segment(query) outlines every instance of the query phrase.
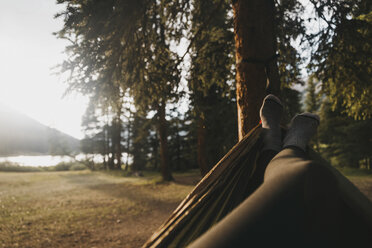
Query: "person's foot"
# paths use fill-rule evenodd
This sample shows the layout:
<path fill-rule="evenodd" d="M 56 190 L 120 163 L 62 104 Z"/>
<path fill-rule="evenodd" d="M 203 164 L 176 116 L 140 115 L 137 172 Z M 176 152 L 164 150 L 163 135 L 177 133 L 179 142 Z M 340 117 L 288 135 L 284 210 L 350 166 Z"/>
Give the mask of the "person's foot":
<path fill-rule="evenodd" d="M 263 150 L 273 150 L 278 152 L 282 149 L 281 132 L 280 123 L 283 111 L 283 106 L 280 100 L 275 95 L 270 94 L 265 97 L 263 101 L 263 104 L 260 110 L 260 115 L 263 131 Z"/>
<path fill-rule="evenodd" d="M 320 119 L 318 115 L 310 113 L 303 113 L 298 115 L 297 115 L 292 119 L 289 130 L 288 130 L 283 142 L 283 148 L 294 146 L 306 151 L 306 147 L 312 137 L 316 132 L 318 126 L 320 122 Z"/>

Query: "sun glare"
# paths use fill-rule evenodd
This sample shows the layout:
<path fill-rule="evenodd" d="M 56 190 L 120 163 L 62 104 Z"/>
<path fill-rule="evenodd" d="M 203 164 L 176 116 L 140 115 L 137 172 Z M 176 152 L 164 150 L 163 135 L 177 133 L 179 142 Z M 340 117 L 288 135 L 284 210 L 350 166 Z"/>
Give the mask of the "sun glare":
<path fill-rule="evenodd" d="M 65 57 L 63 51 L 68 42 L 62 40 L 58 40 L 51 34 L 62 27 L 62 21 L 53 19 L 53 15 L 57 13 L 61 7 L 56 5 L 54 1 L 33 1 L 24 0 L 20 1 L 0 1 L 0 8 L 0 102 L 14 108 L 46 125 L 53 127 L 78 138 L 82 138 L 82 133 L 80 129 L 81 117 L 85 110 L 87 102 L 87 98 L 77 95 L 71 96 L 61 99 L 66 86 L 60 76 L 54 74 L 52 68 L 63 61 Z"/>

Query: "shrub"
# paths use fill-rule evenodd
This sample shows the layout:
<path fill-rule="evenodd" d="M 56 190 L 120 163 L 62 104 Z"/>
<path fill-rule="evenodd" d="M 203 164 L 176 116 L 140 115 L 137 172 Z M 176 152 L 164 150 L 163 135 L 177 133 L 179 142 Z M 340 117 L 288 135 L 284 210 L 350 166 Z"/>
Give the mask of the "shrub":
<path fill-rule="evenodd" d="M 70 170 L 74 171 L 85 170 L 88 168 L 83 164 L 81 163 L 75 163 L 70 166 Z"/>
<path fill-rule="evenodd" d="M 17 163 L 12 162 L 8 161 L 3 161 L 5 162 L 0 162 L 0 171 L 7 172 L 39 172 L 44 170 L 40 167 L 26 166 L 22 166 Z"/>
<path fill-rule="evenodd" d="M 67 171 L 71 169 L 69 168 L 73 165 L 71 163 L 61 162 L 56 165 L 51 167 L 53 169 L 51 170 L 60 171 Z"/>

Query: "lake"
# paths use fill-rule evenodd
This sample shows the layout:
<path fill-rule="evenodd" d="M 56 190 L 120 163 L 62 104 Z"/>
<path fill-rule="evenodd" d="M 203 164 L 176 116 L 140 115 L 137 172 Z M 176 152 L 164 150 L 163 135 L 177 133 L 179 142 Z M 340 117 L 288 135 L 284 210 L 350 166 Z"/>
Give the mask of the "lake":
<path fill-rule="evenodd" d="M 25 155 L 22 155 L 18 156 L 0 157 L 0 162 L 4 162 L 7 161 L 11 162 L 16 163 L 23 166 L 54 166 L 61 162 L 70 162 L 74 160 L 70 157 L 66 156 L 57 156 L 47 155 L 35 156 Z M 95 154 L 93 161 L 97 163 L 102 163 L 103 159 L 102 155 L 97 154 L 96 156 Z M 78 160 L 82 160 L 86 159 L 84 154 L 80 154 L 76 156 L 77 161 Z M 123 153 L 123 159 L 130 159 L 127 161 L 131 162 L 132 161 L 131 157 L 127 158 L 125 157 L 129 155 L 127 153 Z"/>
<path fill-rule="evenodd" d="M 23 166 L 52 166 L 56 165 L 61 162 L 71 162 L 72 160 L 73 159 L 67 156 L 53 156 L 49 155 L 35 156 L 28 156 L 22 155 L 20 156 L 0 157 L 0 162 L 8 161 L 11 162 L 16 163 Z"/>

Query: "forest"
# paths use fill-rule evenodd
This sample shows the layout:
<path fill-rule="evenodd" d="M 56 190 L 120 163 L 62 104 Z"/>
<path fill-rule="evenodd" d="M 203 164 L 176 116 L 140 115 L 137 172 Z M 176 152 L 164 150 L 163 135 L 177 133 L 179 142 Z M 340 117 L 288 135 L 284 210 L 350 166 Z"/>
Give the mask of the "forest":
<path fill-rule="evenodd" d="M 47 115 L 57 114 L 63 117 L 53 129 L 29 117 L 0 109 L 0 140 L 0 149 L 6 155 L 17 155 L 31 150 L 32 154 L 62 155 L 71 159 L 51 166 L 25 166 L 6 161 L 0 163 L 0 247 L 128 247 L 264 247 L 371 247 L 372 234 L 372 1 L 354 0 L 63 0 L 31 2 L 25 1 L 1 1 L 0 11 L 13 13 L 5 25 L 14 24 L 7 33 L 4 25 L 4 40 L 9 37 L 4 68 L 12 69 L 7 84 L 16 88 L 14 98 L 29 105 L 40 100 L 33 113 L 38 113 L 47 104 Z M 83 96 L 90 100 L 83 116 L 80 111 L 86 103 L 53 105 L 47 86 L 36 88 L 38 80 L 56 84 L 34 72 L 55 58 L 61 63 L 55 68 L 59 77 L 66 97 Z M 81 117 L 84 137 L 81 141 L 63 133 L 74 122 Z M 59 47 L 48 40 L 31 39 L 46 33 L 65 50 L 62 57 L 55 55 L 48 49 Z M 53 29 L 42 25 L 57 20 Z M 19 81 L 26 81 L 30 87 L 19 87 Z M 31 30 L 14 31 L 17 25 Z M 26 75 L 27 79 L 13 75 L 18 73 Z M 33 47 L 34 53 L 23 53 Z M 48 62 L 39 64 L 42 56 Z M 315 114 L 295 115 L 303 112 L 310 112 Z"/>
<path fill-rule="evenodd" d="M 352 0 L 316 0 L 301 1 L 291 0 L 261 1 L 191 0 L 136 0 L 57 0 L 65 9 L 54 17 L 63 19 L 64 27 L 54 33 L 56 37 L 70 42 L 66 49 L 69 58 L 60 64 L 61 73 L 68 75 L 66 94 L 77 92 L 89 96 L 90 102 L 82 121 L 85 137 L 81 142 L 81 149 L 91 161 L 97 154 L 103 158 L 102 164 L 95 165 L 96 169 L 132 171 L 137 173 L 148 170 L 159 171 L 165 181 L 173 180 L 172 172 L 198 168 L 203 176 L 216 164 L 231 147 L 259 122 L 258 110 L 265 95 L 271 93 L 278 95 L 285 104 L 285 117 L 282 122 L 284 128 L 294 115 L 304 111 L 318 113 L 321 118 L 321 124 L 311 147 L 336 166 L 372 170 L 372 85 L 371 81 L 372 67 L 372 10 L 370 1 Z"/>

